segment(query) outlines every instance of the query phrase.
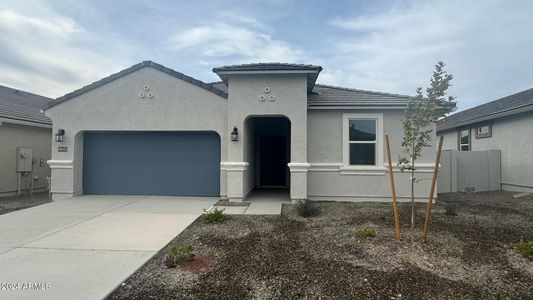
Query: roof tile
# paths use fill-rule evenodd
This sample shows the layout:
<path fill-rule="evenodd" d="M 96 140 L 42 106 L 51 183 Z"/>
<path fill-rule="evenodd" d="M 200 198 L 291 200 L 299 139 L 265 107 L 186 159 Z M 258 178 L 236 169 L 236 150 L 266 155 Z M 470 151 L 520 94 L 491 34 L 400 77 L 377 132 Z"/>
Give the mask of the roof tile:
<path fill-rule="evenodd" d="M 40 109 L 44 109 L 51 100 L 53 99 L 30 93 L 18 90 L 4 86 L 0 86 L 0 117 L 30 122 L 39 123 L 48 125 L 52 124 L 51 120 L 42 113 Z"/>
<path fill-rule="evenodd" d="M 493 116 L 493 114 L 495 119 L 497 114 L 528 106 L 533 106 L 533 88 L 486 103 L 451 115 L 441 120 L 437 124 L 437 130 L 445 130 L 461 126 L 478 122 L 482 118 Z"/>

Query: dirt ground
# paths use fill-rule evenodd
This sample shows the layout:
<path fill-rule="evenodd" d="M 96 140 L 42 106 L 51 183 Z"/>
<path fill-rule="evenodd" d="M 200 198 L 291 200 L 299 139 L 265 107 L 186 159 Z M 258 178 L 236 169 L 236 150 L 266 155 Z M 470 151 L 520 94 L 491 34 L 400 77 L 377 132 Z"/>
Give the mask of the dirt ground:
<path fill-rule="evenodd" d="M 319 216 L 305 219 L 297 216 L 293 205 L 285 205 L 281 216 L 232 216 L 225 224 L 207 225 L 198 219 L 171 243 L 192 244 L 202 266 L 194 267 L 167 269 L 163 261 L 169 249 L 164 249 L 113 293 L 109 299 L 533 299 L 533 262 L 519 255 L 513 246 L 518 240 L 533 240 L 533 196 L 513 200 L 508 192 L 493 192 L 470 194 L 462 193 L 439 195 L 439 201 L 434 209 L 429 243 L 422 242 L 421 233 L 425 205 L 417 205 L 417 227 L 413 230 L 409 229 L 409 204 L 400 204 L 400 213 L 403 237 L 399 242 L 394 238 L 392 214 L 388 203 L 317 203 L 322 212 Z M 358 242 L 353 232 L 364 225 L 376 229 L 377 236 Z"/>
<path fill-rule="evenodd" d="M 39 205 L 50 202 L 48 192 L 36 192 L 32 195 L 28 194 L 23 194 L 19 196 L 0 197 L 0 215 L 14 211 Z"/>

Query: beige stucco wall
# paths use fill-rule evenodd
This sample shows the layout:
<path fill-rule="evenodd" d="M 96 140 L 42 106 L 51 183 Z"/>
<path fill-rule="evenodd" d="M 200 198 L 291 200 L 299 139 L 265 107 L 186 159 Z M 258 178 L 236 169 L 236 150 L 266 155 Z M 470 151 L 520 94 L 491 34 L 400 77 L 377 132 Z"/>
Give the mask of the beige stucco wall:
<path fill-rule="evenodd" d="M 65 128 L 64 143 L 54 143 L 54 151 L 52 151 L 52 192 L 56 199 L 62 196 L 70 196 L 82 193 L 82 183 L 83 131 L 105 130 L 122 131 L 213 131 L 218 133 L 221 139 L 221 161 L 226 161 L 227 155 L 227 139 L 229 135 L 227 128 L 227 100 L 209 91 L 152 68 L 148 67 L 139 70 L 53 107 L 45 112 L 54 122 L 54 133 L 57 128 Z M 143 91 L 143 85 L 148 85 L 154 94 L 153 98 L 141 98 L 137 95 Z M 221 171 L 221 197 L 226 194 L 225 171 Z M 68 146 L 68 152 L 56 152 L 59 145 Z"/>
<path fill-rule="evenodd" d="M 45 162 L 50 159 L 52 133 L 51 129 L 31 126 L 14 124 L 2 122 L 0 126 L 0 139 L 1 143 L 0 150 L 0 195 L 5 194 L 7 195 L 16 193 L 17 189 L 16 157 L 17 147 L 27 147 L 32 148 L 34 161 L 33 168 L 34 175 L 38 177 L 34 182 L 34 190 L 46 188 L 48 184 L 46 177 L 50 177 L 50 168 Z M 29 176 L 24 176 L 22 182 L 22 190 L 31 181 Z M 44 163 L 41 167 L 40 163 L 41 159 Z"/>
<path fill-rule="evenodd" d="M 308 160 L 311 165 L 308 175 L 308 195 L 310 199 L 327 200 L 362 201 L 390 200 L 390 192 L 389 181 L 386 171 L 386 149 L 383 147 L 383 164 L 371 170 L 342 170 L 345 166 L 343 160 L 343 114 L 348 113 L 374 114 L 383 113 L 383 136 L 388 133 L 390 141 L 392 157 L 394 166 L 399 155 L 406 156 L 401 147 L 401 142 L 403 135 L 402 125 L 403 110 L 309 110 L 308 117 Z M 426 148 L 417 162 L 418 168 L 417 177 L 424 178 L 431 178 L 434 163 L 436 147 L 435 137 L 431 147 Z M 402 173 L 395 167 L 396 192 L 400 200 L 407 200 L 410 195 L 410 174 Z M 430 179 L 425 179 L 416 184 L 416 196 L 421 200 L 426 199 L 429 195 Z"/>
<path fill-rule="evenodd" d="M 476 124 L 469 126 L 471 129 L 471 151 L 501 150 L 501 175 L 502 189 L 512 191 L 526 191 L 533 192 L 533 161 L 531 158 L 531 141 L 533 141 L 533 111 L 492 120 L 492 137 L 479 139 L 475 137 Z M 443 133 L 445 141 L 443 149 L 450 150 L 458 150 L 458 145 L 457 130 L 451 130 Z"/>

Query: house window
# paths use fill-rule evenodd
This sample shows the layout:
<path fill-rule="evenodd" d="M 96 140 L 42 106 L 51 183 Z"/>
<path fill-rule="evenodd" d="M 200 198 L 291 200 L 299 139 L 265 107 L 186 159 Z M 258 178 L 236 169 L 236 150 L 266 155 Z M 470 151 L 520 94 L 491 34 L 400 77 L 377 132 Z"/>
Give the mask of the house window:
<path fill-rule="evenodd" d="M 482 126 L 477 128 L 477 133 L 480 134 L 485 134 L 489 132 L 489 127 L 487 124 L 486 126 Z"/>
<path fill-rule="evenodd" d="M 468 129 L 463 129 L 465 130 L 460 130 L 459 135 L 459 150 L 462 151 L 470 151 L 470 130 Z"/>
<path fill-rule="evenodd" d="M 492 136 L 492 128 L 491 124 L 486 124 L 476 127 L 476 133 L 475 135 L 476 139 L 487 138 L 488 138 Z"/>
<path fill-rule="evenodd" d="M 382 114 L 344 114 L 344 154 L 343 152 L 344 165 L 349 166 L 382 166 Z"/>

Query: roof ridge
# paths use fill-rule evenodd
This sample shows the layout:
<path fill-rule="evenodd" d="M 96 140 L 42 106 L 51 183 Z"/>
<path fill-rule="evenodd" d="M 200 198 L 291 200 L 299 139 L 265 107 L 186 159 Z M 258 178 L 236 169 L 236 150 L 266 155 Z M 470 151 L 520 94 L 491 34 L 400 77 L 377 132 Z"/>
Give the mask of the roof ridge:
<path fill-rule="evenodd" d="M 339 89 L 351 91 L 361 92 L 374 94 L 379 95 L 383 95 L 396 97 L 401 98 L 410 98 L 414 99 L 415 97 L 414 96 L 398 94 L 394 93 L 379 92 L 377 91 L 367 90 L 352 88 L 343 87 L 330 85 L 316 83 L 315 86 L 319 86 L 329 88 Z"/>
<path fill-rule="evenodd" d="M 446 118 L 442 119 L 437 122 L 437 130 L 443 131 L 461 126 L 475 123 L 484 118 L 490 118 L 488 119 L 498 118 L 498 115 L 518 110 L 533 106 L 533 87 L 525 90 L 484 103 L 464 110 L 448 116 Z"/>
<path fill-rule="evenodd" d="M 149 60 L 143 61 L 120 71 L 98 80 L 80 88 L 55 99 L 49 102 L 47 109 L 52 107 L 58 104 L 80 95 L 106 84 L 141 69 L 145 67 L 151 67 L 160 71 L 187 82 L 207 90 L 224 98 L 227 98 L 227 93 L 221 90 L 216 88 L 209 84 L 180 72 L 174 70 Z"/>
<path fill-rule="evenodd" d="M 450 117 L 464 114 L 480 108 L 483 107 L 487 106 L 496 102 L 502 101 L 506 99 L 507 98 L 523 93 L 530 91 L 533 91 L 533 88 L 531 88 L 506 96 L 478 105 L 464 110 L 456 113 L 447 117 L 447 118 Z"/>
<path fill-rule="evenodd" d="M 10 87 L 3 85 L 0 84 L 0 88 L 5 88 L 14 92 L 19 93 L 27 94 L 32 96 L 36 96 L 37 97 L 47 99 L 45 100 L 50 101 L 54 99 L 49 97 L 48 97 L 34 93 L 23 90 Z"/>
<path fill-rule="evenodd" d="M 272 68 L 278 67 L 282 67 L 303 68 L 319 72 L 322 70 L 321 66 L 309 64 L 290 63 L 284 62 L 261 62 L 257 63 L 251 63 L 241 64 L 225 65 L 213 68 L 212 71 L 216 73 L 222 71 L 228 71 L 224 69 L 235 69 L 250 68 L 259 67 L 272 66 Z M 265 71 L 263 70 L 256 70 L 259 71 Z M 241 71 L 243 70 L 238 70 Z"/>

